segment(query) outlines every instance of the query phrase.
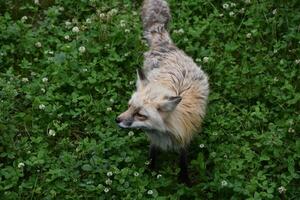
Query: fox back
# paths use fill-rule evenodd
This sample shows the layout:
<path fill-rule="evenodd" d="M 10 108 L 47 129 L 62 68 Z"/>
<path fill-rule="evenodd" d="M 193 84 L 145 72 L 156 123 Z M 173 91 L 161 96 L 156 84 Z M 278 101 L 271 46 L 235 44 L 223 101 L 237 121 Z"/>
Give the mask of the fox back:
<path fill-rule="evenodd" d="M 208 77 L 194 61 L 181 50 L 177 48 L 171 39 L 167 27 L 171 17 L 167 2 L 163 0 L 145 0 L 143 5 L 142 16 L 144 32 L 144 36 L 149 44 L 150 50 L 144 54 L 144 63 L 143 70 L 138 70 L 136 86 L 136 90 L 129 101 L 128 109 L 117 117 L 118 125 L 123 128 L 135 128 L 144 129 L 149 137 L 151 144 L 164 150 L 185 148 L 190 142 L 194 134 L 199 131 L 204 117 L 209 93 L 209 88 Z"/>

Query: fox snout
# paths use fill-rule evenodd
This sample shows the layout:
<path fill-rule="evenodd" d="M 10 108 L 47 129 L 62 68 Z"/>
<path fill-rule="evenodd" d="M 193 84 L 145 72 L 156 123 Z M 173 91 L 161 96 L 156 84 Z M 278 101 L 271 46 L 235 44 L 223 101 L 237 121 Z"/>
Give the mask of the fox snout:
<path fill-rule="evenodd" d="M 118 122 L 118 124 L 122 122 L 122 119 L 119 117 L 118 116 L 115 120 L 117 124 Z"/>
<path fill-rule="evenodd" d="M 121 114 L 115 119 L 116 123 L 120 126 L 119 127 L 123 128 L 127 128 L 131 126 L 133 122 L 133 117 L 129 116 L 126 115 L 126 112 Z"/>

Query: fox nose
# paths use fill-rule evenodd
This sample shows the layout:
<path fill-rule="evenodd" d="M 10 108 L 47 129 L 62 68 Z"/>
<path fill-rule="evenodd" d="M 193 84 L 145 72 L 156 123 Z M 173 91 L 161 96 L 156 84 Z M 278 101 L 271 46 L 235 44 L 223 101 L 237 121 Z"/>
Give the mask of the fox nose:
<path fill-rule="evenodd" d="M 120 123 L 122 121 L 120 117 L 118 117 L 115 119 L 116 123 Z"/>

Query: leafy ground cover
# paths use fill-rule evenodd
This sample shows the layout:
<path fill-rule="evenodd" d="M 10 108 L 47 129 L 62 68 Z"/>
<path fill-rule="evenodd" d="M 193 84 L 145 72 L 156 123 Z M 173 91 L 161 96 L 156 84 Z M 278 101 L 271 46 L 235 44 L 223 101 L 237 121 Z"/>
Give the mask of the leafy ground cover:
<path fill-rule="evenodd" d="M 64 0 L 28 1 L 4 1 L 0 3 L 0 187 L 0 199 L 280 199 L 299 199 L 300 142 L 299 138 L 300 124 L 300 1 L 294 0 L 284 2 L 268 0 L 222 1 L 200 0 L 170 1 L 173 17 L 171 31 L 174 42 L 196 60 L 210 76 L 211 92 L 207 116 L 202 130 L 195 138 L 189 149 L 190 164 L 189 168 L 194 186 L 189 188 L 177 182 L 177 155 L 173 153 L 162 153 L 158 172 L 147 171 L 148 141 L 143 132 L 118 129 L 115 123 L 115 117 L 126 108 L 127 102 L 135 86 L 135 70 L 143 64 L 143 53 L 147 48 L 141 39 L 141 22 L 139 16 L 141 1 Z"/>

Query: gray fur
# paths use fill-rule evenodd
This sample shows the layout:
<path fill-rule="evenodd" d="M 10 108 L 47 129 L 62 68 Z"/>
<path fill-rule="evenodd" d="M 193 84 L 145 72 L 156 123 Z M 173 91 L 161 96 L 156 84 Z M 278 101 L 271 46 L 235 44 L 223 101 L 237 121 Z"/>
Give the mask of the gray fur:
<path fill-rule="evenodd" d="M 142 16 L 144 35 L 147 41 L 150 46 L 157 43 L 161 43 L 165 42 L 167 44 L 171 43 L 171 39 L 167 30 L 167 27 L 169 22 L 171 18 L 170 11 L 169 7 L 166 1 L 162 0 L 145 0 L 143 4 L 142 12 Z"/>
<path fill-rule="evenodd" d="M 184 124 L 190 127 L 181 127 L 182 130 L 190 130 L 188 131 L 179 131 L 181 130 L 168 131 L 164 133 L 148 133 L 152 144 L 163 149 L 167 149 L 171 148 L 175 149 L 181 146 L 186 146 L 190 141 L 194 131 L 200 127 L 205 114 L 207 98 L 209 93 L 208 76 L 202 71 L 200 67 L 195 64 L 193 60 L 182 51 L 175 46 L 171 39 L 168 31 L 168 27 L 171 17 L 169 6 L 165 0 L 144 0 L 142 11 L 142 18 L 144 31 L 144 35 L 150 47 L 150 50 L 144 54 L 144 65 L 143 69 L 148 80 L 149 80 L 149 84 L 159 82 L 167 84 L 170 89 L 173 90 L 175 95 L 182 96 L 182 102 L 177 110 L 178 118 L 186 116 L 186 118 L 181 120 L 185 121 Z M 192 116 L 195 117 L 200 119 L 187 119 Z"/>
<path fill-rule="evenodd" d="M 189 144 L 194 134 L 200 130 L 203 119 L 205 115 L 207 100 L 209 93 L 209 87 L 208 78 L 204 71 L 188 56 L 182 50 L 178 49 L 172 41 L 169 34 L 167 27 L 171 17 L 168 5 L 165 0 L 144 0 L 142 15 L 144 34 L 148 42 L 150 49 L 144 55 L 144 60 L 143 73 L 138 70 L 137 90 L 132 96 L 129 102 L 129 108 L 119 116 L 117 120 L 120 126 L 124 128 L 140 128 L 145 129 L 151 141 L 151 145 L 158 147 L 164 150 L 172 149 L 177 150 L 184 148 Z M 139 109 L 139 113 L 148 117 L 146 118 L 141 118 L 135 115 L 137 107 Z M 127 119 L 133 118 L 134 120 L 130 125 L 125 123 Z"/>

